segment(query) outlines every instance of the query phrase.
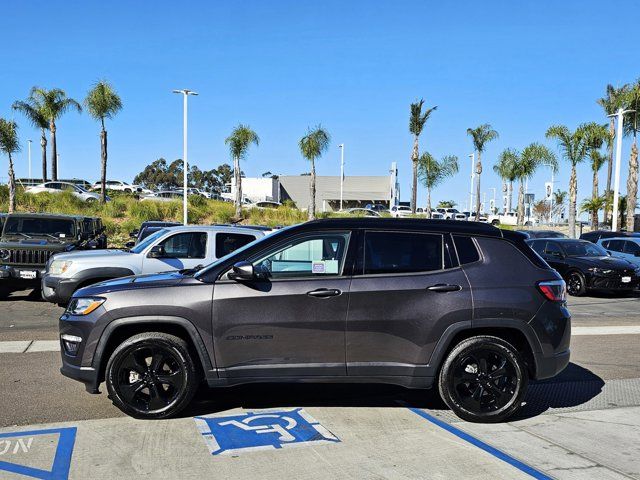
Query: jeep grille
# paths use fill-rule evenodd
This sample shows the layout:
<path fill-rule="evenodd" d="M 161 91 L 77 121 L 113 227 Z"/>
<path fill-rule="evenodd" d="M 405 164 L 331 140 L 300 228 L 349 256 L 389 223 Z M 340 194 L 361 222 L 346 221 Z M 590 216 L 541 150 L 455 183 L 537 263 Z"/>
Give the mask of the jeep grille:
<path fill-rule="evenodd" d="M 12 249 L 10 249 L 10 256 L 6 263 L 13 264 L 45 265 L 54 252 L 47 250 Z"/>

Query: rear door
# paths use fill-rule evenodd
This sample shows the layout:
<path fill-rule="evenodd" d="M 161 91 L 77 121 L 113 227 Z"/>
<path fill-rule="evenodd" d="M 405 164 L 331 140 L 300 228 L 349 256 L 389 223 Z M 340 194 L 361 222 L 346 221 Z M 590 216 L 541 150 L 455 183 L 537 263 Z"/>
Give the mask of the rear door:
<path fill-rule="evenodd" d="M 372 231 L 364 231 L 358 258 L 357 273 L 352 279 L 346 334 L 347 362 L 348 375 L 359 376 L 405 375 L 414 376 L 426 376 L 426 367 L 437 342 L 446 328 L 453 322 L 472 320 L 471 292 L 464 272 L 458 267 L 448 234 L 401 231 Z"/>

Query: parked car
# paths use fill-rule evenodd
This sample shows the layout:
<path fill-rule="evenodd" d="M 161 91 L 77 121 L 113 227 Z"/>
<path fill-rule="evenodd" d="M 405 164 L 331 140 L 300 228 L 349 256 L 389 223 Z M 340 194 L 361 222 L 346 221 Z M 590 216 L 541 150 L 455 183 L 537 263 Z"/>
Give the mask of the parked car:
<path fill-rule="evenodd" d="M 275 209 L 279 208 L 282 204 L 280 202 L 272 201 L 258 201 L 247 205 L 247 208 L 269 209 Z"/>
<path fill-rule="evenodd" d="M 389 210 L 387 206 L 386 206 L 382 204 L 370 203 L 365 205 L 366 209 L 375 211 L 380 213 L 385 212 Z"/>
<path fill-rule="evenodd" d="M 87 238 L 83 245 L 85 249 L 107 249 L 107 242 L 106 229 L 103 224 L 101 219 L 98 217 L 83 217 L 83 232 L 86 232 L 86 236 Z"/>
<path fill-rule="evenodd" d="M 63 305 L 67 303 L 75 291 L 90 284 L 125 276 L 199 268 L 210 263 L 255 240 L 264 236 L 262 231 L 245 229 L 241 231 L 233 227 L 193 226 L 168 227 L 156 232 L 128 251 L 116 250 L 76 252 L 58 255 L 47 264 L 42 280 L 42 295 L 47 301 Z"/>
<path fill-rule="evenodd" d="M 193 187 L 192 188 L 188 188 L 187 193 L 188 191 L 188 195 L 195 195 L 200 196 L 207 199 L 211 198 L 211 194 L 210 193 L 200 189 Z"/>
<path fill-rule="evenodd" d="M 580 237 L 580 239 L 589 241 L 593 243 L 597 243 L 601 239 L 623 237 L 640 237 L 640 232 L 615 231 L 605 230 L 596 230 L 591 232 L 583 233 Z"/>
<path fill-rule="evenodd" d="M 637 267 L 640 267 L 640 237 L 615 237 L 613 238 L 601 239 L 596 243 L 606 249 L 608 253 L 614 257 L 623 259 L 633 264 Z"/>
<path fill-rule="evenodd" d="M 120 191 L 128 193 L 142 193 L 143 189 L 141 186 L 137 185 L 128 184 L 127 182 L 116 180 L 107 180 L 105 183 L 105 187 L 107 190 Z M 96 181 L 91 188 L 93 190 L 101 190 L 102 186 L 101 181 Z"/>
<path fill-rule="evenodd" d="M 71 183 L 56 181 L 58 182 L 47 182 L 34 186 L 25 188 L 25 192 L 33 194 L 46 192 L 51 193 L 61 193 L 65 191 L 69 191 L 75 196 L 86 202 L 98 201 L 101 198 L 98 194 L 90 192 L 79 186 Z M 110 197 L 107 197 L 107 201 L 109 201 Z"/>
<path fill-rule="evenodd" d="M 632 264 L 625 260 L 610 256 L 602 246 L 583 240 L 556 238 L 558 239 L 541 239 L 527 240 L 532 249 L 536 252 L 566 280 L 568 294 L 575 296 L 582 296 L 590 290 L 631 291 L 638 286 L 640 271 Z"/>
<path fill-rule="evenodd" d="M 376 217 L 380 217 L 380 214 L 376 211 L 364 208 L 353 208 L 346 210 L 346 214 L 355 216 Z"/>
<path fill-rule="evenodd" d="M 453 219 L 459 221 L 466 221 L 468 216 L 463 213 L 456 213 L 455 215 L 454 213 Z"/>
<path fill-rule="evenodd" d="M 140 201 L 158 201 L 167 202 L 179 200 L 182 201 L 183 197 L 183 190 L 166 190 L 152 193 L 141 197 Z"/>
<path fill-rule="evenodd" d="M 488 223 L 488 218 L 485 214 L 481 213 L 479 217 L 479 222 L 482 223 Z M 475 212 L 471 212 L 467 218 L 470 221 L 476 221 L 476 214 Z"/>
<path fill-rule="evenodd" d="M 412 215 L 411 208 L 407 206 L 404 206 L 400 205 L 398 206 L 392 206 L 390 210 L 389 211 L 392 217 L 397 218 L 407 217 Z"/>
<path fill-rule="evenodd" d="M 179 226 L 183 224 L 178 222 L 158 221 L 146 221 L 141 224 L 140 228 L 134 230 L 129 233 L 130 238 L 136 239 L 134 241 L 126 242 L 125 247 L 129 249 L 138 244 L 147 237 L 153 233 L 157 232 L 157 231 L 167 227 Z"/>
<path fill-rule="evenodd" d="M 162 418 L 177 414 L 188 405 L 203 379 L 211 387 L 257 382 L 385 382 L 412 388 L 437 387 L 446 404 L 467 421 L 500 422 L 518 411 L 525 397 L 528 378 L 549 379 L 569 363 L 570 316 L 565 304 L 565 281 L 524 243 L 524 236 L 482 224 L 412 219 L 344 218 L 313 221 L 279 230 L 216 261 L 200 271 L 137 276 L 101 283 L 77 291 L 59 322 L 62 347 L 62 374 L 85 383 L 88 392 L 96 393 L 103 380 L 112 402 L 125 413 L 141 418 Z"/>
<path fill-rule="evenodd" d="M 11 291 L 35 288 L 39 288 L 41 278 L 44 273 L 46 264 L 50 257 L 57 253 L 83 248 L 89 238 L 84 230 L 83 217 L 43 214 L 14 213 L 7 216 L 0 236 L 0 297 L 8 295 Z"/>
<path fill-rule="evenodd" d="M 519 230 L 517 231 L 527 236 L 527 238 L 533 239 L 534 238 L 567 238 L 569 237 L 561 232 L 550 230 Z"/>
<path fill-rule="evenodd" d="M 438 219 L 442 220 L 446 219 L 445 215 L 441 213 L 436 211 L 432 211 L 431 218 L 434 219 Z"/>
<path fill-rule="evenodd" d="M 448 219 L 450 220 L 455 219 L 456 214 L 460 213 L 457 209 L 453 208 L 443 208 L 439 207 L 435 209 L 438 213 L 442 214 L 444 219 Z"/>

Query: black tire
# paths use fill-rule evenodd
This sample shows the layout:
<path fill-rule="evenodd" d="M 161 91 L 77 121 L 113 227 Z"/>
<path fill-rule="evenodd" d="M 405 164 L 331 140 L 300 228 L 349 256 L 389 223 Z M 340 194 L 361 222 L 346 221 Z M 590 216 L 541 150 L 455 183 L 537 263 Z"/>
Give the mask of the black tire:
<path fill-rule="evenodd" d="M 439 373 L 438 384 L 440 395 L 449 408 L 458 416 L 466 421 L 482 423 L 495 423 L 504 421 L 520 409 L 526 393 L 528 381 L 528 372 L 522 356 L 511 344 L 500 338 L 491 336 L 475 336 L 462 341 L 449 353 Z M 496 375 L 500 371 L 505 375 Z"/>
<path fill-rule="evenodd" d="M 491 224 L 496 227 L 500 225 L 500 221 L 498 220 L 492 220 Z"/>
<path fill-rule="evenodd" d="M 105 379 L 109 396 L 116 407 L 132 417 L 144 419 L 157 419 L 170 417 L 178 413 L 188 405 L 195 394 L 199 384 L 198 369 L 191 356 L 187 342 L 176 336 L 158 332 L 149 332 L 135 335 L 127 339 L 116 348 L 108 361 L 105 374 Z"/>
<path fill-rule="evenodd" d="M 567 293 L 572 296 L 583 296 L 586 292 L 586 281 L 584 276 L 581 272 L 577 271 L 571 271 L 567 276 L 566 282 L 567 286 Z"/>

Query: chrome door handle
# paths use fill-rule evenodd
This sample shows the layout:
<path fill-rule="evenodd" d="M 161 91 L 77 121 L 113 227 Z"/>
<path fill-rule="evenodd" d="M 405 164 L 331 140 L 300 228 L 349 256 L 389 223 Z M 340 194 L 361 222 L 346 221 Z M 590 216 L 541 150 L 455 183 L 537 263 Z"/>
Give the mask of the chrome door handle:
<path fill-rule="evenodd" d="M 318 298 L 326 298 L 336 296 L 341 294 L 342 292 L 340 290 L 336 289 L 331 289 L 322 288 L 307 292 L 307 295 L 310 296 Z"/>
<path fill-rule="evenodd" d="M 427 287 L 428 292 L 429 291 L 441 293 L 444 292 L 450 292 L 459 291 L 463 288 L 459 285 L 443 284 L 436 284 L 431 286 Z"/>

